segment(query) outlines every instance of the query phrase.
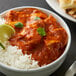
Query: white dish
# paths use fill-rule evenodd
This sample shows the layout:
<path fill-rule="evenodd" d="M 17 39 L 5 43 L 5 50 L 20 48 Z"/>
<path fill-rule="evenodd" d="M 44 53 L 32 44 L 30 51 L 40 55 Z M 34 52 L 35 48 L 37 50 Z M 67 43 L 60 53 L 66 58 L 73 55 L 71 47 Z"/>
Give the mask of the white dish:
<path fill-rule="evenodd" d="M 2 16 L 4 16 L 6 12 L 10 11 L 11 10 L 17 10 L 17 11 L 22 9 L 25 8 L 36 8 L 41 10 L 47 14 L 52 14 L 57 20 L 66 31 L 68 35 L 68 42 L 63 54 L 56 60 L 53 62 L 49 64 L 42 67 L 36 68 L 38 69 L 34 69 L 26 70 L 16 69 L 12 67 L 10 67 L 4 64 L 0 63 L 0 71 L 8 76 L 47 76 L 51 74 L 57 70 L 63 62 L 64 61 L 66 57 L 70 46 L 71 40 L 71 35 L 69 29 L 67 25 L 59 16 L 52 12 L 46 9 L 38 7 L 28 6 L 21 6 L 23 7 L 18 7 L 10 9 L 0 14 Z"/>
<path fill-rule="evenodd" d="M 61 9 L 57 0 L 46 0 L 46 1 L 49 5 L 51 8 L 52 8 L 58 13 L 64 17 L 74 22 L 76 22 L 76 19 L 75 19 L 66 13 L 65 12 L 63 9 Z"/>

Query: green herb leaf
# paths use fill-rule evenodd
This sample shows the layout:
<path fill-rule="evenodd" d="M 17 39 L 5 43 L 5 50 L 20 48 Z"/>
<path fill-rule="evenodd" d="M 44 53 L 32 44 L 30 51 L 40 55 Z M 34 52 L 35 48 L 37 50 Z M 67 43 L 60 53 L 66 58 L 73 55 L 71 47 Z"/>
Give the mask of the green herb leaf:
<path fill-rule="evenodd" d="M 15 27 L 22 28 L 23 26 L 24 25 L 20 22 L 19 22 L 15 24 Z"/>
<path fill-rule="evenodd" d="M 37 17 L 37 16 L 33 19 L 36 20 L 40 20 L 40 17 Z"/>
<path fill-rule="evenodd" d="M 37 32 L 42 36 L 46 36 L 46 33 L 44 28 L 40 27 L 37 29 Z"/>
<path fill-rule="evenodd" d="M 4 49 L 5 49 L 4 45 L 0 42 L 0 46 Z"/>

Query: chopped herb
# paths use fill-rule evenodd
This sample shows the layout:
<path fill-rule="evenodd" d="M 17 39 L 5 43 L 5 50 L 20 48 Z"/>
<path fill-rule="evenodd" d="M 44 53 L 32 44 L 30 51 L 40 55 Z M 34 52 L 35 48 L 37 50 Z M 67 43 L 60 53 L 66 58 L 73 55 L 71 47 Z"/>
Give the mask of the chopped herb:
<path fill-rule="evenodd" d="M 37 32 L 42 36 L 46 36 L 46 33 L 44 28 L 40 27 L 37 29 Z"/>
<path fill-rule="evenodd" d="M 23 26 L 24 25 L 20 22 L 19 22 L 15 24 L 15 27 L 22 28 Z"/>
<path fill-rule="evenodd" d="M 40 20 L 40 17 L 37 17 L 37 16 L 33 19 L 36 20 Z"/>
<path fill-rule="evenodd" d="M 4 45 L 0 42 L 0 46 L 4 49 L 5 49 Z"/>

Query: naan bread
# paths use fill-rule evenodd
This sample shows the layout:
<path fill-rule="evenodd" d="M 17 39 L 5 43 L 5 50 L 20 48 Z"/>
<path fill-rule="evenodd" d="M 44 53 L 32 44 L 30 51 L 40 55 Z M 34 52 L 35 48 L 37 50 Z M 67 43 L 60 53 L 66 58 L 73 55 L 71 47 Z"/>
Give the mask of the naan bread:
<path fill-rule="evenodd" d="M 76 0 L 59 0 L 60 6 L 61 8 L 65 9 L 72 8 L 76 8 Z"/>
<path fill-rule="evenodd" d="M 67 14 L 71 15 L 72 17 L 76 19 L 76 8 L 71 8 L 73 9 L 67 9 L 65 10 Z"/>
<path fill-rule="evenodd" d="M 66 12 L 67 13 L 73 17 L 74 18 L 76 18 L 76 0 L 58 0 L 61 8 L 63 8 Z"/>

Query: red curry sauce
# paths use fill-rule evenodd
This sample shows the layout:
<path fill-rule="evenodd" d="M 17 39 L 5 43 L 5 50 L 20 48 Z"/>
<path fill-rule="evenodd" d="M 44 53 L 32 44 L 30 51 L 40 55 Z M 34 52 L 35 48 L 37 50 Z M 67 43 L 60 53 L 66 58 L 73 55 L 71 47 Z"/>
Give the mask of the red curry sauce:
<path fill-rule="evenodd" d="M 29 54 L 32 54 L 32 59 L 34 59 L 38 61 L 40 63 L 38 63 L 40 66 L 51 63 L 53 61 L 57 59 L 63 52 L 67 43 L 67 39 L 68 39 L 66 31 L 64 30 L 52 15 L 49 15 L 48 17 L 48 15 L 44 13 L 40 10 L 33 8 L 26 8 L 20 11 L 15 11 L 13 10 L 8 12 L 5 17 L 6 21 L 6 23 L 10 25 L 14 28 L 16 32 L 14 36 L 12 36 L 9 40 L 10 44 L 14 46 L 18 46 L 20 50 L 21 48 L 24 55 L 25 53 Z M 44 28 L 46 32 L 46 36 L 40 36 L 40 35 L 37 31 L 37 29 L 40 27 Z M 24 27 L 23 25 L 23 28 L 19 28 L 15 27 L 15 23 L 16 23 L 19 22 L 23 23 Z M 36 20 L 35 21 L 35 17 L 39 17 L 41 19 Z"/>

